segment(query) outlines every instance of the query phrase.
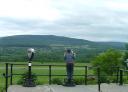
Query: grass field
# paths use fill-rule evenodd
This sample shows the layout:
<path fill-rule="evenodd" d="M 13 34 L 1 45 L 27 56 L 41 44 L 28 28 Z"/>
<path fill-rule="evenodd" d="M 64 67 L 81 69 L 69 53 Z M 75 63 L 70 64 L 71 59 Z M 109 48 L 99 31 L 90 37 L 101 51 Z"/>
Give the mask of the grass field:
<path fill-rule="evenodd" d="M 48 75 L 49 73 L 49 67 L 47 66 L 32 66 L 32 72 L 36 74 L 36 75 L 41 74 Z M 62 75 L 66 75 L 66 70 L 65 66 L 52 66 L 51 70 L 51 74 L 54 75 L 59 75 L 57 74 Z M 24 64 L 26 64 L 25 66 L 21 65 L 17 65 L 19 66 L 15 65 L 13 67 L 13 74 L 22 74 L 28 70 L 27 63 L 24 62 Z M 2 90 L 5 86 L 5 79 L 2 75 L 4 72 L 5 74 L 5 63 L 0 63 L 0 90 Z M 75 67 L 74 70 L 74 75 L 84 75 L 85 73 L 85 67 Z M 48 78 L 49 80 L 48 76 L 38 76 L 39 85 L 40 84 L 48 84 Z M 17 84 L 21 77 L 22 76 L 16 75 L 14 75 L 13 78 L 13 84 Z M 88 63 L 77 63 L 74 65 L 79 66 L 90 66 L 90 64 Z M 47 65 L 51 64 L 52 65 L 66 65 L 63 63 L 44 63 L 43 64 Z M 52 80 L 54 78 L 61 78 L 62 80 L 67 77 L 65 76 L 52 76 Z M 93 70 L 89 70 L 88 73 L 89 74 L 93 74 Z M 80 77 L 84 78 L 84 76 L 75 76 L 75 78 Z M 33 63 L 33 65 L 36 64 L 42 64 L 42 63 L 36 62 L 37 63 Z M 23 62 L 17 62 L 19 63 L 15 63 L 18 64 L 23 64 Z M 9 68 L 9 75 L 10 73 L 10 66 Z M 9 82 L 10 84 L 10 81 Z"/>

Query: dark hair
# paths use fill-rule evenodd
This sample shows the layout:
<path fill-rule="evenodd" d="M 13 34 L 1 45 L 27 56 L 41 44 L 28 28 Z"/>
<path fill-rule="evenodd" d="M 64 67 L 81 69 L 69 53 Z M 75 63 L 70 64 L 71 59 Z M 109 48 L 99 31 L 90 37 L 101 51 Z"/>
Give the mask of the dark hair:
<path fill-rule="evenodd" d="M 70 53 L 71 53 L 71 49 L 67 49 L 67 52 Z"/>

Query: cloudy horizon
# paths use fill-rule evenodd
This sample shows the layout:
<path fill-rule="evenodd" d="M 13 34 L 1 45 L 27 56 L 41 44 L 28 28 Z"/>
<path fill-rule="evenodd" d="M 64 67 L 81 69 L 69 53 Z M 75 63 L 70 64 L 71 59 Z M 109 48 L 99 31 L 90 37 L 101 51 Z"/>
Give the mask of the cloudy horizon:
<path fill-rule="evenodd" d="M 128 42 L 128 1 L 126 0 L 0 0 L 0 37 L 16 35 L 53 35 L 69 37 L 74 38 L 83 39 L 93 41 L 109 41 L 124 42 Z"/>

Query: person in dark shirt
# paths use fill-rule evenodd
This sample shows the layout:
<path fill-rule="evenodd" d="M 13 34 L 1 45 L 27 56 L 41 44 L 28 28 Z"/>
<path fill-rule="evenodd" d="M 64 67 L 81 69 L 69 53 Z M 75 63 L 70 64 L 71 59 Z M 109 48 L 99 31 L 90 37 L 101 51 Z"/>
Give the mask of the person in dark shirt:
<path fill-rule="evenodd" d="M 66 63 L 67 77 L 68 81 L 71 81 L 73 78 L 73 70 L 75 58 L 75 55 L 71 49 L 67 49 L 64 55 L 64 59 Z"/>

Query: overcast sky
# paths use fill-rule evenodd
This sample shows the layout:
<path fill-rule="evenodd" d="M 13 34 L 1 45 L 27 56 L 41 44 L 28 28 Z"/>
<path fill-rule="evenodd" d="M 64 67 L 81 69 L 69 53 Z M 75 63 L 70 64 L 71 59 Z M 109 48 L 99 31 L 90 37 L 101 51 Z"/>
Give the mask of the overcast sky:
<path fill-rule="evenodd" d="M 14 35 L 25 35 L 29 34 L 36 35 L 54 35 L 70 37 L 84 39 L 94 41 L 111 41 L 128 42 L 128 0 L 0 0 L 0 37 Z"/>

